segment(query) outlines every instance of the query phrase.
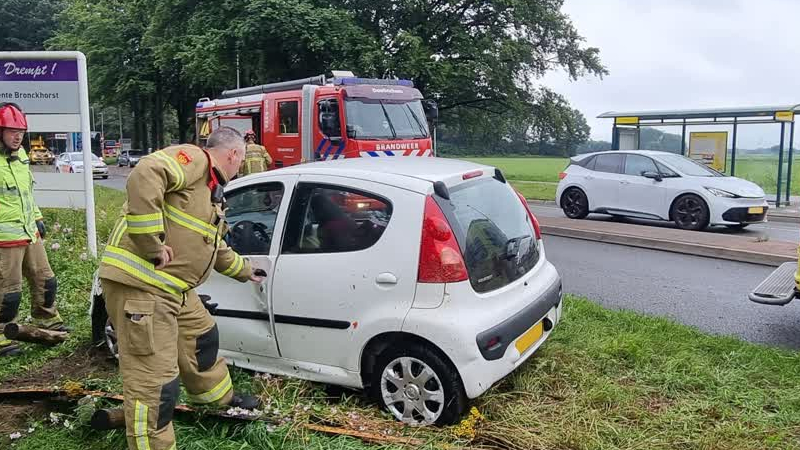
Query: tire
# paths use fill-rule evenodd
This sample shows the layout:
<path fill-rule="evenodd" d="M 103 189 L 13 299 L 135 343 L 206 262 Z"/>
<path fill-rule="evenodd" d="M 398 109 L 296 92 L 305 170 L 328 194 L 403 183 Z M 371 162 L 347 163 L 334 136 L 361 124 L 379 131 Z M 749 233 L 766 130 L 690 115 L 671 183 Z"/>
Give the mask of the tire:
<path fill-rule="evenodd" d="M 575 219 L 583 219 L 587 217 L 589 213 L 589 208 L 588 199 L 585 193 L 581 189 L 574 187 L 570 187 L 562 194 L 561 201 L 561 207 L 564 213 L 568 218 Z"/>
<path fill-rule="evenodd" d="M 670 211 L 670 216 L 679 228 L 686 230 L 692 230 L 697 231 L 705 229 L 708 226 L 710 218 L 709 208 L 704 200 L 695 194 L 689 194 L 679 197 L 674 201 Z"/>
<path fill-rule="evenodd" d="M 372 382 L 372 395 L 381 406 L 398 420 L 404 423 L 414 425 L 447 425 L 457 423 L 467 406 L 468 402 L 459 373 L 448 360 L 435 351 L 417 343 L 409 343 L 401 347 L 390 347 L 380 354 L 377 360 Z M 415 378 L 427 373 L 427 380 L 420 386 L 416 379 L 406 379 L 410 376 Z M 422 400 L 421 395 L 425 391 L 433 393 L 429 401 Z M 392 394 L 397 394 L 397 402 L 391 402 Z M 393 373 L 395 381 L 391 382 L 388 373 Z M 403 415 L 407 410 L 411 410 L 411 414 Z M 426 416 L 418 410 L 425 409 Z"/>

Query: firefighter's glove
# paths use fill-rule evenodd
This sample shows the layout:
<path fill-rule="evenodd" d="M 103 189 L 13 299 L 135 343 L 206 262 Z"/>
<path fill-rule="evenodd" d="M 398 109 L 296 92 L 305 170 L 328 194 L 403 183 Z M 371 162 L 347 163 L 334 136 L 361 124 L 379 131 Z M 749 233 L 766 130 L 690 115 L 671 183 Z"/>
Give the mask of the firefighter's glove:
<path fill-rule="evenodd" d="M 204 307 L 208 310 L 211 315 L 215 314 L 218 306 L 218 303 L 211 303 L 211 297 L 207 295 L 199 295 L 201 301 Z"/>
<path fill-rule="evenodd" d="M 43 240 L 46 236 L 46 230 L 45 225 L 43 220 L 39 220 L 35 222 L 40 236 Z"/>

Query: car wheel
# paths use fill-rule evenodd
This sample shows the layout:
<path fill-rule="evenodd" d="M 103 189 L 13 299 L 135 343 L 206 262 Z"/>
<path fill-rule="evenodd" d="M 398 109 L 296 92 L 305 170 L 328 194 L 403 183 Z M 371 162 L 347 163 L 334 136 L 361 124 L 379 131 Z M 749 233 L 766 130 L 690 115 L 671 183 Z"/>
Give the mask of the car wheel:
<path fill-rule="evenodd" d="M 704 229 L 708 226 L 710 214 L 708 207 L 703 199 L 696 195 L 692 194 L 688 194 L 680 197 L 674 202 L 671 211 L 671 216 L 673 220 L 679 228 L 687 230 L 700 230 Z"/>
<path fill-rule="evenodd" d="M 95 345 L 103 348 L 115 359 L 119 358 L 118 342 L 115 330 L 106 311 L 104 299 L 100 296 L 96 296 L 91 316 L 92 338 Z"/>
<path fill-rule="evenodd" d="M 417 344 L 410 344 L 403 348 L 390 348 L 383 352 L 378 359 L 372 382 L 373 395 L 382 406 L 398 420 L 406 424 L 419 426 L 430 425 L 445 425 L 457 423 L 467 405 L 467 400 L 459 374 L 452 364 L 436 352 Z"/>
<path fill-rule="evenodd" d="M 582 219 L 588 216 L 589 212 L 589 208 L 588 199 L 585 193 L 581 189 L 572 187 L 568 189 L 562 194 L 561 205 L 563 211 L 566 216 L 572 219 Z"/>

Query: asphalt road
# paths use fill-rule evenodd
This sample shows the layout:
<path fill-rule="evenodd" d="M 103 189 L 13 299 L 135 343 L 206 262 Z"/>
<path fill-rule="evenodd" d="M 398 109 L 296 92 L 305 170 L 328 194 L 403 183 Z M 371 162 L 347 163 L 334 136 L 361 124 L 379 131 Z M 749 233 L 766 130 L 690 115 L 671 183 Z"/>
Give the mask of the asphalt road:
<path fill-rule="evenodd" d="M 769 267 L 567 238 L 544 236 L 547 257 L 558 269 L 562 276 L 566 292 L 584 296 L 608 308 L 632 310 L 652 315 L 667 317 L 710 333 L 725 335 L 734 335 L 749 341 L 798 349 L 800 345 L 800 302 L 795 302 L 783 307 L 760 305 L 747 301 L 747 294 L 774 269 Z"/>
<path fill-rule="evenodd" d="M 750 225 L 743 230 L 732 230 L 725 227 L 713 227 L 703 232 L 710 233 L 718 233 L 752 237 L 754 238 L 765 235 L 770 239 L 783 241 L 796 242 L 800 239 L 800 224 L 779 222 L 766 222 L 768 223 Z M 660 227 L 677 228 L 672 222 L 664 222 L 645 220 L 621 218 L 614 218 L 610 216 L 598 214 L 592 214 L 585 220 L 608 221 L 620 221 L 624 223 L 639 224 L 645 227 Z M 553 206 L 545 206 L 530 204 L 531 209 L 535 215 L 545 217 L 565 217 L 561 209 Z"/>

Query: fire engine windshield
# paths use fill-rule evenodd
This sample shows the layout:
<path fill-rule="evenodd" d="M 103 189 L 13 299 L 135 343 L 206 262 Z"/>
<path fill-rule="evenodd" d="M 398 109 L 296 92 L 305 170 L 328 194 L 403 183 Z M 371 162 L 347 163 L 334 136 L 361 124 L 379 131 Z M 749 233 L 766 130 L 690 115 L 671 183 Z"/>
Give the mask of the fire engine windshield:
<path fill-rule="evenodd" d="M 406 139 L 425 138 L 429 136 L 426 118 L 421 102 L 418 100 L 403 102 L 367 99 L 347 99 L 346 104 L 346 120 L 348 137 L 356 139 Z"/>

